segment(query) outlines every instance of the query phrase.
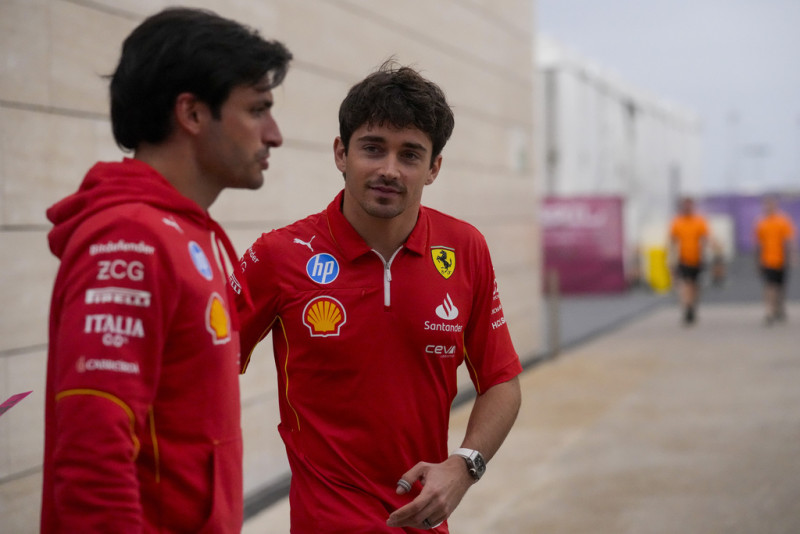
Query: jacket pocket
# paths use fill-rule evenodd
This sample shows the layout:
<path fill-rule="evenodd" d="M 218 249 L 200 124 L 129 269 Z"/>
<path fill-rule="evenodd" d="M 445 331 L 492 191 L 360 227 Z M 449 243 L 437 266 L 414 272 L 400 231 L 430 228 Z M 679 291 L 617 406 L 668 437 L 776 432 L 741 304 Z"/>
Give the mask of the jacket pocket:
<path fill-rule="evenodd" d="M 212 495 L 210 515 L 207 520 L 197 534 L 220 534 L 241 533 L 243 522 L 242 439 L 237 437 L 226 440 L 214 442 L 211 459 L 213 480 L 211 481 Z"/>

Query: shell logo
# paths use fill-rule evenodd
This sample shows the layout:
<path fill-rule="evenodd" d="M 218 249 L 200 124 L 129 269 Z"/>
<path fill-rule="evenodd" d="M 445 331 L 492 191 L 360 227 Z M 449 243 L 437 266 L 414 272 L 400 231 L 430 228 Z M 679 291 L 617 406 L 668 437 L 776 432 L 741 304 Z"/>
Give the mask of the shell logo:
<path fill-rule="evenodd" d="M 212 340 L 215 345 L 228 343 L 231 339 L 230 332 L 230 319 L 222 297 L 217 293 L 212 293 L 209 300 L 206 311 L 206 326 L 207 330 L 212 336 Z"/>
<path fill-rule="evenodd" d="M 307 304 L 303 312 L 303 322 L 309 329 L 311 337 L 318 337 L 339 336 L 342 325 L 346 323 L 346 314 L 343 305 L 335 298 L 328 296 L 323 296 L 312 299 Z"/>

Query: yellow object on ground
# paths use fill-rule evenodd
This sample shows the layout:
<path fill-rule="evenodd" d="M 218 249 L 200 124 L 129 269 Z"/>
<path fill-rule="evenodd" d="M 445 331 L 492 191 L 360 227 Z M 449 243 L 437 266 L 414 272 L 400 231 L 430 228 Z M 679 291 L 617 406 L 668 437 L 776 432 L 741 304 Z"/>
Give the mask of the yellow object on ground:
<path fill-rule="evenodd" d="M 662 293 L 669 291 L 671 284 L 671 278 L 667 260 L 667 250 L 662 247 L 654 247 L 647 250 L 648 267 L 647 278 L 653 290 Z"/>

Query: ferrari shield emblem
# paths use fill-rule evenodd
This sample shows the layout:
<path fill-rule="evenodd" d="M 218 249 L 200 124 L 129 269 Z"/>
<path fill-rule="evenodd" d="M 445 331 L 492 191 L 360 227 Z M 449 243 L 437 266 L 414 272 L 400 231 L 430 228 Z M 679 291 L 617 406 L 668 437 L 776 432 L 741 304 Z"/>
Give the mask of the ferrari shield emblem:
<path fill-rule="evenodd" d="M 443 247 L 436 247 L 431 249 L 431 252 L 434 265 L 438 271 L 445 279 L 449 279 L 453 273 L 455 268 L 455 254 L 454 249 Z"/>

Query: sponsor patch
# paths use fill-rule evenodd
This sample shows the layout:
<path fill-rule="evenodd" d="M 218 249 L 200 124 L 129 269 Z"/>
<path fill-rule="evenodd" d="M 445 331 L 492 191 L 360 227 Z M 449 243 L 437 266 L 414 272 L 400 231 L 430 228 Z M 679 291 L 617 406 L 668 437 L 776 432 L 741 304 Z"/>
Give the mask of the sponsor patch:
<path fill-rule="evenodd" d="M 79 373 L 83 373 L 93 371 L 107 371 L 128 374 L 141 374 L 138 362 L 130 362 L 122 360 L 106 359 L 94 359 L 96 358 L 87 359 L 82 355 L 76 363 L 76 368 Z"/>
<path fill-rule="evenodd" d="M 424 329 L 428 331 L 449 332 L 458 333 L 462 332 L 463 328 L 462 324 L 456 324 L 436 323 L 426 320 L 424 323 Z"/>
<path fill-rule="evenodd" d="M 114 242 L 110 241 L 106 243 L 90 244 L 89 254 L 92 256 L 102 254 L 124 252 L 132 252 L 150 255 L 154 254 L 155 248 L 141 241 L 137 243 L 128 242 L 123 240 L 121 240 Z"/>
<path fill-rule="evenodd" d="M 230 330 L 230 318 L 223 300 L 218 293 L 214 293 L 210 296 L 206 311 L 206 327 L 211 336 L 214 344 L 224 344 L 230 341 L 231 337 Z"/>
<path fill-rule="evenodd" d="M 235 275 L 235 273 L 231 273 L 229 277 L 229 281 L 230 285 L 233 290 L 237 295 L 241 295 L 242 287 Z"/>
<path fill-rule="evenodd" d="M 199 273 L 206 279 L 210 281 L 213 279 L 213 271 L 206 255 L 198 243 L 191 241 L 188 245 L 190 255 L 193 262 Z"/>
<path fill-rule="evenodd" d="M 104 345 L 118 348 L 128 343 L 130 338 L 144 338 L 145 335 L 142 320 L 136 317 L 114 315 L 110 314 L 90 314 L 85 316 L 85 322 L 84 333 L 102 334 L 102 341 Z"/>
<path fill-rule="evenodd" d="M 499 319 L 491 322 L 492 329 L 495 330 L 506 324 L 506 320 L 504 316 Z"/>
<path fill-rule="evenodd" d="M 306 242 L 298 238 L 294 238 L 293 243 L 295 244 L 299 244 L 307 247 L 313 254 L 314 250 L 311 244 L 311 243 L 314 239 L 317 236 L 313 235 L 310 240 Z"/>
<path fill-rule="evenodd" d="M 95 289 L 87 289 L 85 296 L 85 304 L 107 304 L 107 303 L 146 308 L 150 306 L 151 302 L 151 293 L 146 291 L 135 290 L 124 288 L 110 287 Z"/>
<path fill-rule="evenodd" d="M 446 247 L 431 247 L 431 253 L 434 265 L 438 271 L 445 279 L 449 279 L 454 272 L 456 259 L 454 249 Z"/>
<path fill-rule="evenodd" d="M 458 309 L 454 304 L 449 294 L 446 294 L 446 298 L 444 299 L 443 303 L 438 306 L 435 310 L 436 315 L 442 319 L 447 320 L 453 320 L 457 318 L 459 313 Z"/>
<path fill-rule="evenodd" d="M 439 356 L 441 358 L 451 358 L 455 357 L 456 346 L 454 345 L 447 346 L 443 345 L 432 345 L 426 345 L 425 352 L 428 354 Z"/>
<path fill-rule="evenodd" d="M 307 326 L 312 337 L 320 337 L 337 336 L 340 334 L 341 328 L 346 322 L 346 312 L 341 302 L 334 298 L 329 296 L 322 296 L 313 299 L 307 304 L 303 312 L 303 323 Z"/>
<path fill-rule="evenodd" d="M 314 256 L 307 262 L 306 269 L 307 273 L 311 279 L 320 284 L 327 284 L 332 282 L 338 277 L 339 271 L 339 265 L 337 261 L 332 255 L 325 253 L 319 253 Z"/>
<path fill-rule="evenodd" d="M 175 219 L 171 217 L 164 217 L 163 219 L 162 217 L 162 222 L 166 225 L 173 228 L 180 233 L 183 234 L 184 232 Z"/>
<path fill-rule="evenodd" d="M 102 260 L 98 262 L 98 271 L 97 280 L 124 280 L 141 281 L 144 277 L 144 266 L 142 262 L 136 260 L 132 261 L 118 259 L 116 260 Z"/>

